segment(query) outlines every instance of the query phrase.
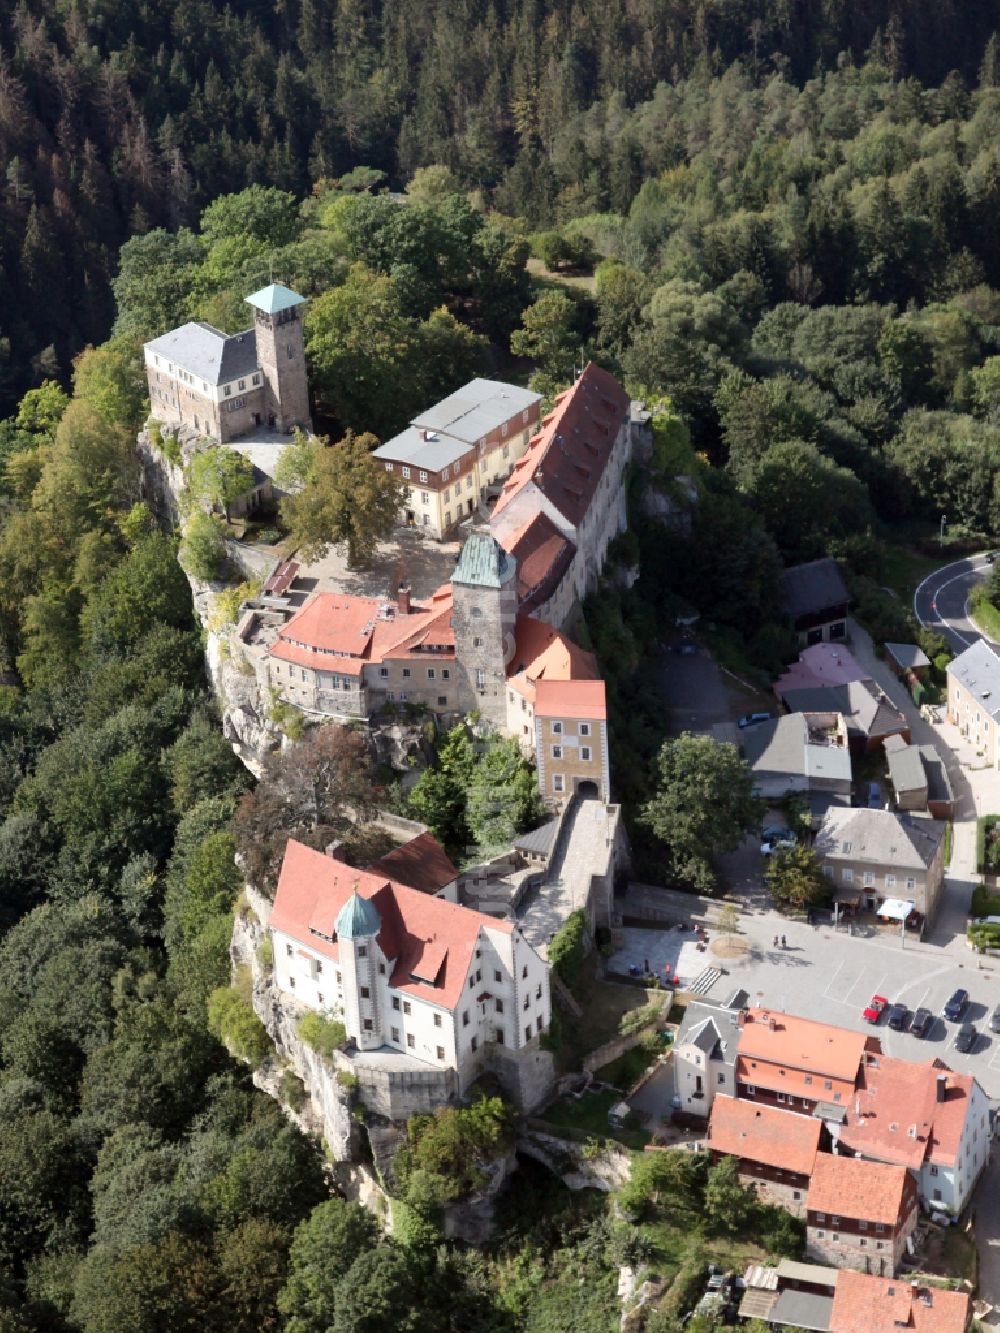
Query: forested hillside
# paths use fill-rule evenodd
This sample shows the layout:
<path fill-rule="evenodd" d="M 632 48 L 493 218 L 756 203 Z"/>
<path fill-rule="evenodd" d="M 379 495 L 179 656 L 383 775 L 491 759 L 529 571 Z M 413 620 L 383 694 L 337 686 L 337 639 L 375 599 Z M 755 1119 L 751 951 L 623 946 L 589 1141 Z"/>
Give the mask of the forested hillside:
<path fill-rule="evenodd" d="M 848 52 L 857 61 L 872 47 L 893 78 L 936 86 L 956 70 L 940 121 L 959 115 L 954 98 L 976 82 L 986 43 L 1000 16 L 997 0 L 964 6 L 958 0 L 787 5 L 773 0 L 647 0 L 621 7 L 590 0 L 555 5 L 534 0 L 410 0 L 386 5 L 377 0 L 281 0 L 272 6 L 252 0 L 182 0 L 178 3 L 24 0 L 0 13 L 0 161 L 6 183 L 0 204 L 0 256 L 6 297 L 0 317 L 0 409 L 9 410 L 40 373 L 67 372 L 73 353 L 106 337 L 113 318 L 110 284 L 122 240 L 153 227 L 189 225 L 215 196 L 263 181 L 304 196 L 314 183 L 367 163 L 399 187 L 421 165 L 439 161 L 455 169 L 463 184 L 484 190 L 506 212 L 546 222 L 552 213 L 627 208 L 642 178 L 699 152 L 701 136 L 663 135 L 628 112 L 651 98 L 655 120 L 674 119 L 667 85 L 694 76 L 704 95 L 708 79 L 737 61 L 760 89 L 776 73 L 798 88 Z M 841 139 L 851 127 L 836 116 L 802 129 Z M 749 125 L 732 123 L 728 152 L 749 148 Z M 729 94 L 704 111 L 717 130 L 728 120 Z M 921 90 L 902 84 L 907 118 Z"/>

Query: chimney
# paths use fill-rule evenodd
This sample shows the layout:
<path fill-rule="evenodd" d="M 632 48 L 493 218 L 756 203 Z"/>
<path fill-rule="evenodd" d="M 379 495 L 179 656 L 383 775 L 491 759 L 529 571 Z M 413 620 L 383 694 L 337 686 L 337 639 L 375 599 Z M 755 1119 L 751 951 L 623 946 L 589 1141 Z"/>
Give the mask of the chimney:
<path fill-rule="evenodd" d="M 430 432 L 426 429 L 421 429 L 420 435 L 423 441 L 428 441 L 430 437 Z"/>
<path fill-rule="evenodd" d="M 936 1079 L 937 1101 L 942 1104 L 946 1099 L 947 1083 L 947 1076 L 944 1074 L 939 1074 Z"/>
<path fill-rule="evenodd" d="M 397 591 L 397 606 L 398 614 L 403 615 L 409 615 L 411 611 L 411 591 L 409 585 L 405 584 L 399 584 Z"/>

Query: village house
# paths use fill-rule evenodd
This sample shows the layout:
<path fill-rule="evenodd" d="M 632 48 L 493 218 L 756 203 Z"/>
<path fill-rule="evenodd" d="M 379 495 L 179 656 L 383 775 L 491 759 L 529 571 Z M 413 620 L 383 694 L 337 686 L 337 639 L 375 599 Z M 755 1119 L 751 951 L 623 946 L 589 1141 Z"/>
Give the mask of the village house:
<path fill-rule="evenodd" d="M 707 1122 L 717 1095 L 734 1098 L 736 1094 L 735 1073 L 739 1032 L 739 1013 L 746 1000 L 746 993 L 740 990 L 730 1003 L 721 1004 L 706 1000 L 694 1000 L 687 1005 L 674 1045 L 674 1092 L 680 1103 L 678 1110 L 689 1120 Z"/>
<path fill-rule="evenodd" d="M 917 1186 L 904 1167 L 823 1153 L 815 1158 L 806 1201 L 806 1256 L 820 1262 L 882 1276 L 894 1276 L 917 1224 L 919 1210 Z"/>
<path fill-rule="evenodd" d="M 152 416 L 163 424 L 184 426 L 217 443 L 226 443 L 258 430 L 289 433 L 297 426 L 311 429 L 302 322 L 303 297 L 280 284 L 273 284 L 245 298 L 254 311 L 254 327 L 230 336 L 202 321 L 191 321 L 143 345 Z"/>
<path fill-rule="evenodd" d="M 751 1187 L 764 1202 L 780 1206 L 799 1218 L 806 1215 L 806 1198 L 821 1142 L 827 1137 L 822 1122 L 812 1117 L 790 1115 L 784 1111 L 729 1096 L 717 1096 L 713 1103 L 708 1128 L 706 1145 L 714 1162 L 725 1154 L 738 1159 L 740 1181 Z"/>
<path fill-rule="evenodd" d="M 850 599 L 848 590 L 836 562 L 830 556 L 786 569 L 781 574 L 781 598 L 784 614 L 794 630 L 801 646 L 846 639 L 847 617 Z"/>
<path fill-rule="evenodd" d="M 486 1068 L 521 1088 L 517 1065 L 534 1062 L 551 1017 L 548 966 L 511 923 L 483 915 L 438 896 L 409 888 L 380 873 L 353 869 L 292 839 L 288 841 L 268 925 L 273 946 L 274 980 L 279 991 L 306 1009 L 338 1019 L 345 1024 L 349 1046 L 361 1057 L 375 1053 L 401 1072 L 424 1069 L 453 1075 L 454 1094 L 461 1097 Z"/>
<path fill-rule="evenodd" d="M 886 810 L 830 808 L 813 844 L 824 874 L 834 882 L 840 904 L 876 913 L 890 919 L 902 920 L 915 910 L 925 921 L 933 915 L 941 898 L 944 876 L 944 823 L 929 818 Z"/>
<path fill-rule="evenodd" d="M 512 467 L 523 454 L 539 420 L 540 395 L 516 385 L 476 378 L 414 419 L 409 428 L 373 451 L 388 471 L 407 486 L 407 494 L 399 516 L 401 524 L 419 528 L 432 538 L 446 538 L 462 520 L 474 514 L 490 493 L 508 476 Z"/>
<path fill-rule="evenodd" d="M 995 768 L 1000 767 L 1000 657 L 984 639 L 978 639 L 947 665 L 947 718 L 976 749 L 983 754 L 988 765 Z"/>
<path fill-rule="evenodd" d="M 843 643 L 822 642 L 803 648 L 796 662 L 790 664 L 776 682 L 774 688 L 776 695 L 782 700 L 787 690 L 812 689 L 843 685 L 858 681 L 871 681 L 871 675 L 854 657 Z"/>
<path fill-rule="evenodd" d="M 920 1063 L 886 1057 L 876 1034 L 859 1033 L 794 1016 L 761 1009 L 746 1009 L 740 1013 L 736 1068 L 736 1096 L 822 1121 L 837 1152 L 908 1169 L 927 1208 L 956 1213 L 963 1211 L 988 1160 L 990 1141 L 988 1104 L 982 1088 L 972 1076 L 956 1074 L 939 1060 Z"/>
<path fill-rule="evenodd" d="M 944 820 L 952 818 L 954 810 L 953 790 L 946 766 L 938 750 L 932 745 L 909 745 L 900 737 L 889 737 L 884 746 L 890 779 L 893 789 L 897 808 L 904 811 L 927 812 L 935 819 Z"/>
<path fill-rule="evenodd" d="M 794 713 L 758 723 L 741 734 L 741 747 L 752 774 L 755 794 L 767 800 L 780 800 L 790 794 L 803 793 L 817 822 L 831 806 L 849 806 L 852 788 L 852 766 L 844 717 L 835 713 Z"/>
<path fill-rule="evenodd" d="M 903 1281 L 846 1270 L 837 1276 L 828 1333 L 964 1333 L 972 1320 L 972 1302 L 966 1292 L 927 1286 L 917 1282 Z"/>
<path fill-rule="evenodd" d="M 560 396 L 502 488 L 489 522 L 492 533 L 510 551 L 537 515 L 543 514 L 574 550 L 563 578 L 568 590 L 552 618 L 559 625 L 564 619 L 559 610 L 586 596 L 597 584 L 611 540 L 627 526 L 624 478 L 637 425 L 628 395 L 611 374 L 590 363 L 571 388 Z"/>
<path fill-rule="evenodd" d="M 787 674 L 775 685 L 775 692 L 787 711 L 792 714 L 834 712 L 844 716 L 848 743 L 853 753 L 864 754 L 877 750 L 890 737 L 899 736 L 908 742 L 911 728 L 906 717 L 873 680 L 851 680 L 843 683 L 807 684 L 800 675 L 792 675 L 790 682 Z"/>

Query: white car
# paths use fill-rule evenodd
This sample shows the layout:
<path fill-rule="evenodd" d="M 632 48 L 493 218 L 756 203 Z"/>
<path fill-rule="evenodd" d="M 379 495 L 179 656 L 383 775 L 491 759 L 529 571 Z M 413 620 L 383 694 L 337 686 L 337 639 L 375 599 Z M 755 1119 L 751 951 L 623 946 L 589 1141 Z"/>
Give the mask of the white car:
<path fill-rule="evenodd" d="M 793 835 L 789 834 L 771 839 L 767 839 L 761 842 L 761 854 L 766 857 L 782 851 L 790 850 L 796 846 L 796 840 Z"/>

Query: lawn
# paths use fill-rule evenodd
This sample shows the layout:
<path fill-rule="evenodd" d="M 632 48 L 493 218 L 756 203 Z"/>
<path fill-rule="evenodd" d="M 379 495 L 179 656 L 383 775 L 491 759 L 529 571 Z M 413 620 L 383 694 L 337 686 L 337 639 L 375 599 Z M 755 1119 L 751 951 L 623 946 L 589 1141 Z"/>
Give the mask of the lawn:
<path fill-rule="evenodd" d="M 644 1006 L 652 1000 L 663 995 L 662 991 L 604 981 L 597 976 L 599 958 L 593 951 L 585 961 L 574 989 L 575 997 L 583 1010 L 580 1020 L 567 1014 L 561 1015 L 562 1044 L 556 1058 L 562 1070 L 579 1069 L 583 1056 L 619 1035 L 619 1024 L 624 1015 Z"/>
<path fill-rule="evenodd" d="M 996 641 L 1000 641 L 1000 610 L 989 601 L 985 594 L 977 596 L 978 588 L 973 594 L 970 610 L 971 618 L 987 637 Z"/>
<path fill-rule="evenodd" d="M 912 603 L 912 597 L 916 588 L 925 577 L 941 566 L 948 558 L 947 551 L 941 556 L 927 556 L 905 546 L 886 546 L 883 550 L 883 568 L 881 582 L 896 593 L 908 608 Z"/>
<path fill-rule="evenodd" d="M 611 1107 L 620 1099 L 617 1093 L 610 1091 L 585 1094 L 578 1099 L 567 1097 L 555 1103 L 544 1112 L 543 1121 L 563 1136 L 579 1140 L 590 1138 L 612 1138 L 635 1150 L 640 1150 L 650 1141 L 651 1136 L 643 1130 L 632 1128 L 616 1129 L 609 1125 L 608 1114 Z"/>
<path fill-rule="evenodd" d="M 650 1041 L 648 1045 L 644 1042 L 630 1049 L 608 1064 L 595 1071 L 595 1078 L 627 1091 L 649 1067 L 661 1052 L 667 1048 L 661 1041 Z"/>

